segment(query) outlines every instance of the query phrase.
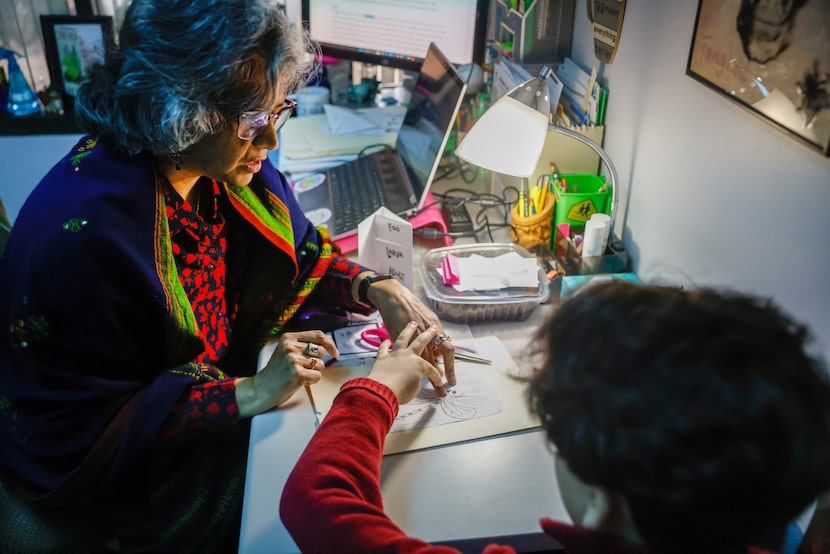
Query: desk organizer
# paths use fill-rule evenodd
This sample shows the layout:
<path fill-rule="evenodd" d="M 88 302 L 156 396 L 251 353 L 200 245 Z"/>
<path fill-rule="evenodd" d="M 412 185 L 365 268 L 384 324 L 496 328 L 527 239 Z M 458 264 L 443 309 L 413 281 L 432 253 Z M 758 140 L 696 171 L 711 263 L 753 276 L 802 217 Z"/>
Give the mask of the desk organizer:
<path fill-rule="evenodd" d="M 570 245 L 564 255 L 560 253 L 554 255 L 546 245 L 540 244 L 535 246 L 531 249 L 543 266 L 555 266 L 558 271 L 550 272 L 549 288 L 552 302 L 557 302 L 560 298 L 562 291 L 563 280 L 567 277 L 599 275 L 624 274 L 630 272 L 631 268 L 630 258 L 621 240 L 614 236 L 610 236 L 605 252 L 601 256 L 582 258 Z"/>
<path fill-rule="evenodd" d="M 556 203 L 553 222 L 554 226 L 564 222 L 576 226 L 584 226 L 594 213 L 601 213 L 610 214 L 611 185 L 606 185 L 605 179 L 596 175 L 584 174 L 564 174 L 560 176 L 567 181 L 569 192 L 565 192 L 555 189 Z"/>
<path fill-rule="evenodd" d="M 551 219 L 555 203 L 554 195 L 551 193 L 546 195 L 544 206 L 541 212 L 526 217 L 520 214 L 520 204 L 518 201 L 513 207 L 511 213 L 511 222 L 516 233 L 516 241 L 525 248 L 529 248 L 536 244 L 540 243 L 549 244 L 552 238 L 551 233 L 552 232 Z"/>
<path fill-rule="evenodd" d="M 539 304 L 547 301 L 550 293 L 548 280 L 543 269 L 539 267 L 538 287 L 532 289 L 522 288 L 509 288 L 492 291 L 471 291 L 459 292 L 453 286 L 444 284 L 439 270 L 444 259 L 451 254 L 461 258 L 477 255 L 485 257 L 495 257 L 514 252 L 525 258 L 536 258 L 533 254 L 520 245 L 508 243 L 482 243 L 436 248 L 425 253 L 421 267 L 421 278 L 426 296 L 437 314 L 445 320 L 463 323 L 500 320 L 525 320 Z"/>
<path fill-rule="evenodd" d="M 575 0 L 533 0 L 529 2 L 522 0 L 514 8 L 511 2 L 504 0 L 495 0 L 495 28 L 498 42 L 508 48 L 514 62 L 521 65 L 546 64 L 561 62 L 570 55 L 574 20 Z"/>

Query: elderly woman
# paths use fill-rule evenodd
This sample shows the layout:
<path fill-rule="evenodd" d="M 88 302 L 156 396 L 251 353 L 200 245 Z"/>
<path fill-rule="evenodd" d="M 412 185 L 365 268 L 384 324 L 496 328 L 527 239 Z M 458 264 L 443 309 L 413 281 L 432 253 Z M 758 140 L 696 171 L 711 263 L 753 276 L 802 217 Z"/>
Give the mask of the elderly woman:
<path fill-rule="evenodd" d="M 312 45 L 275 0 L 133 0 L 126 14 L 118 42 L 79 90 L 75 110 L 86 135 L 40 182 L 17 217 L 0 269 L 0 475 L 6 488 L 31 507 L 64 516 L 72 512 L 118 539 L 123 550 L 201 551 L 235 549 L 248 443 L 248 418 L 280 405 L 305 384 L 320 380 L 324 352 L 337 356 L 335 344 L 321 331 L 289 332 L 293 316 L 316 303 L 368 314 L 377 307 L 393 337 L 411 323 L 425 337 L 440 337 L 422 352 L 424 365 L 442 355 L 446 381 L 454 383 L 452 344 L 444 339 L 438 317 L 395 279 L 385 279 L 337 254 L 324 230 L 314 228 L 301 212 L 284 177 L 268 162 L 267 151 L 278 147 L 277 132 L 290 115 L 294 103 L 285 98 L 314 70 Z M 279 336 L 279 346 L 262 371 L 256 374 L 257 353 L 265 340 Z M 428 371 L 435 388 L 443 393 L 441 373 Z"/>

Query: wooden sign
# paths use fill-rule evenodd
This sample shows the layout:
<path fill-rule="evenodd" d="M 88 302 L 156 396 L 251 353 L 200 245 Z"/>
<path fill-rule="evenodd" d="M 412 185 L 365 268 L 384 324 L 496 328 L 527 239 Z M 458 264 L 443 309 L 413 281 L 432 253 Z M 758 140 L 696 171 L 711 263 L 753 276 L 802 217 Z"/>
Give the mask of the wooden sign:
<path fill-rule="evenodd" d="M 588 14 L 589 23 L 592 29 L 595 55 L 600 62 L 608 64 L 612 63 L 618 48 L 623 22 L 626 0 L 587 0 Z"/>

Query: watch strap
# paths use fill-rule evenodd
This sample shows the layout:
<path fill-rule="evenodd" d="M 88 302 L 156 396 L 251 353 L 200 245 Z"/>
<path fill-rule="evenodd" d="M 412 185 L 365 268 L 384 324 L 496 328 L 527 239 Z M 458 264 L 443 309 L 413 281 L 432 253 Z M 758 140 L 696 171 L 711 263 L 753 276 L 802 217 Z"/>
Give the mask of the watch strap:
<path fill-rule="evenodd" d="M 358 293 L 358 300 L 364 304 L 375 307 L 373 303 L 368 298 L 368 292 L 370 285 L 375 282 L 394 278 L 393 276 L 388 274 L 379 274 L 371 274 L 363 278 L 359 284 Z"/>

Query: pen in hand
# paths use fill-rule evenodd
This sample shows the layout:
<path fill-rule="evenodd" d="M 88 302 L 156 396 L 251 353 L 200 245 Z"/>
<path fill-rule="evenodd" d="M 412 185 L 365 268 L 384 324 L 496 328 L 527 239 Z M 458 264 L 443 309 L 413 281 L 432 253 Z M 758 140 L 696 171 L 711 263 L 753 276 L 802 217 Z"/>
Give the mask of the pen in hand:
<path fill-rule="evenodd" d="M 314 399 L 309 383 L 305 383 L 304 386 L 306 390 L 315 418 L 315 428 L 319 425 L 320 421 L 319 419 L 320 413 L 317 408 Z"/>

